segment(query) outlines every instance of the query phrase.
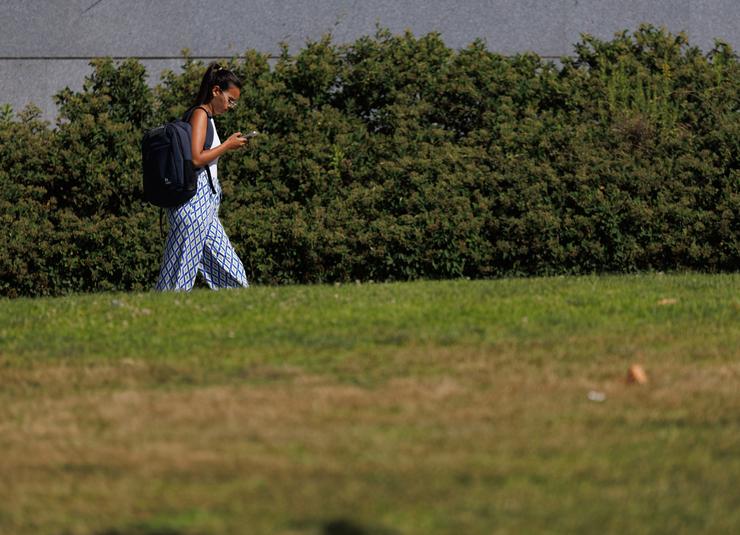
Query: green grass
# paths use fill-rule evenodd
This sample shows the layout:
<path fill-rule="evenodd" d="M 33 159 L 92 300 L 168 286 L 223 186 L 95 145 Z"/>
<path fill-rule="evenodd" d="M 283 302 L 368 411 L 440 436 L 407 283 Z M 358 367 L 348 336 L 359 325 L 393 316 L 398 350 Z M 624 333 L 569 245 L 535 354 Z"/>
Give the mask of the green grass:
<path fill-rule="evenodd" d="M 0 534 L 340 534 L 639 533 L 734 533 L 740 526 L 740 275 L 652 275 L 250 288 L 240 291 L 82 295 L 53 299 L 0 300 Z M 631 363 L 643 364 L 650 379 L 648 385 L 626 385 L 625 374 Z M 607 395 L 603 403 L 588 400 L 591 389 Z"/>

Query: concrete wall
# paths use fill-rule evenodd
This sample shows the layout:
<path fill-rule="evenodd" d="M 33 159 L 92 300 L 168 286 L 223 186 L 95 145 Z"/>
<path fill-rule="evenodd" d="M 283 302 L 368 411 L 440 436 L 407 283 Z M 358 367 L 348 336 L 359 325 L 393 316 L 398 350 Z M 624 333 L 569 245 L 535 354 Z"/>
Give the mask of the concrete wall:
<path fill-rule="evenodd" d="M 729 42 L 736 49 L 740 48 L 740 0 L 456 0 L 223 0 L 212 2 L 188 0 L 1 0 L 0 9 L 3 36 L 0 42 L 0 102 L 10 102 L 17 111 L 31 101 L 43 108 L 45 118 L 54 121 L 57 111 L 50 97 L 64 86 L 80 90 L 84 76 L 90 72 L 88 61 L 92 56 L 138 57 L 147 68 L 151 85 L 158 83 L 162 69 L 179 70 L 182 48 L 189 48 L 193 56 L 207 60 L 240 54 L 248 48 L 276 54 L 279 41 L 286 41 L 296 51 L 309 39 L 316 39 L 329 30 L 337 42 L 351 42 L 361 35 L 373 34 L 377 23 L 398 33 L 408 28 L 417 35 L 439 30 L 448 46 L 463 47 L 478 36 L 485 39 L 490 50 L 508 54 L 529 50 L 554 58 L 570 54 L 582 31 L 607 39 L 616 31 L 636 29 L 642 21 L 665 26 L 672 32 L 687 31 L 691 43 L 708 51 L 716 37 Z"/>

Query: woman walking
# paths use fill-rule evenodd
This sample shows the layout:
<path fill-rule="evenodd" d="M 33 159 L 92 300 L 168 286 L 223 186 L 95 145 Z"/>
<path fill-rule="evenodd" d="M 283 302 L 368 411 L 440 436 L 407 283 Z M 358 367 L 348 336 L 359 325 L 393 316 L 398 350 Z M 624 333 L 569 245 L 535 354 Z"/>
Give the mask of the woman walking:
<path fill-rule="evenodd" d="M 197 168 L 202 168 L 198 175 L 196 194 L 184 204 L 166 210 L 169 223 L 169 230 L 156 290 L 192 290 L 197 273 L 201 272 L 210 288 L 249 287 L 243 265 L 233 248 L 218 217 L 221 195 L 221 188 L 218 180 L 217 163 L 219 157 L 227 151 L 239 149 L 248 142 L 238 131 L 221 144 L 212 116 L 220 115 L 233 107 L 239 99 L 242 84 L 235 73 L 212 62 L 204 75 L 194 106 L 189 109 L 182 118 L 192 126 L 192 163 Z"/>

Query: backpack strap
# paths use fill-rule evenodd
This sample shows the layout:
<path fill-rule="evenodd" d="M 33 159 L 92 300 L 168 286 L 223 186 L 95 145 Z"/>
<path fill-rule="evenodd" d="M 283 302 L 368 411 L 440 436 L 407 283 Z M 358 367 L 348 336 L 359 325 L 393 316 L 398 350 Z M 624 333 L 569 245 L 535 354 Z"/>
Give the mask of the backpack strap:
<path fill-rule="evenodd" d="M 213 128 L 211 122 L 212 116 L 204 106 L 200 105 L 196 105 L 188 109 L 183 115 L 181 119 L 188 123 L 195 109 L 199 108 L 203 109 L 206 113 L 208 118 L 207 125 L 206 139 L 204 145 L 204 149 L 209 150 L 213 142 L 214 133 Z"/>
<path fill-rule="evenodd" d="M 200 105 L 190 107 L 183 115 L 182 120 L 188 123 L 195 109 L 200 108 L 206 112 L 207 116 L 207 126 L 206 139 L 204 145 L 204 150 L 210 149 L 213 142 L 214 134 L 211 120 L 213 116 L 208 111 L 204 106 Z M 209 180 L 209 185 L 212 192 L 215 196 L 216 192 L 210 171 L 209 165 L 205 165 Z"/>

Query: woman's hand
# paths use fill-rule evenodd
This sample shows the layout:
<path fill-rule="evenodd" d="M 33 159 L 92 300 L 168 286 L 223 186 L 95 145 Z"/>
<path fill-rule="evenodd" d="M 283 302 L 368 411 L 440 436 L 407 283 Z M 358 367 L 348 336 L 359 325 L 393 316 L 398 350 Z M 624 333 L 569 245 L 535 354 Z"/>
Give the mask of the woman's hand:
<path fill-rule="evenodd" d="M 235 150 L 240 148 L 246 145 L 248 141 L 247 137 L 243 137 L 241 132 L 236 132 L 230 136 L 223 144 L 226 145 L 228 150 Z"/>

